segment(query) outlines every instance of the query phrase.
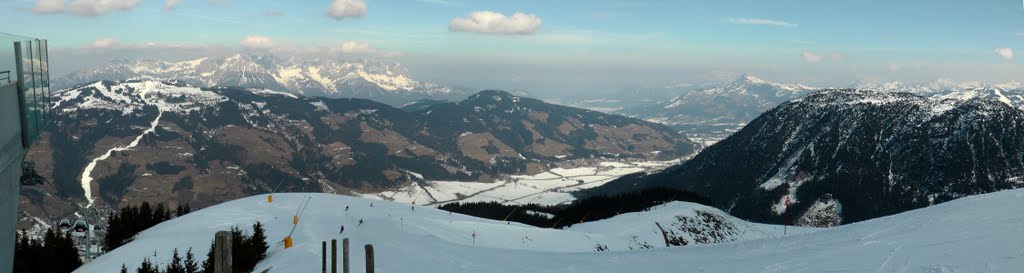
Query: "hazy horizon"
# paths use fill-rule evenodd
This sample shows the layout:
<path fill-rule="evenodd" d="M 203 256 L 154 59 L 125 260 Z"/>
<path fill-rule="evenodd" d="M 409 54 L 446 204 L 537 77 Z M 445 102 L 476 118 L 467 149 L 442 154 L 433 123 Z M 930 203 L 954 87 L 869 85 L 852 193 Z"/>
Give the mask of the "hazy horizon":
<path fill-rule="evenodd" d="M 853 82 L 928 82 L 940 80 L 999 83 L 1017 81 L 1024 72 L 1015 59 L 1014 47 L 1024 40 L 1024 7 L 1018 2 L 959 3 L 955 1 L 851 2 L 785 1 L 780 3 L 691 1 L 613 1 L 538 3 L 440 0 L 382 1 L 349 0 L 288 2 L 263 0 L 245 2 L 225 0 L 195 1 L 81 0 L 20 0 L 1 4 L 12 19 L 29 24 L 4 31 L 50 40 L 51 70 L 55 78 L 78 69 L 119 59 L 181 60 L 209 55 L 239 52 L 387 59 L 405 64 L 415 79 L 475 89 L 519 90 L 559 97 L 730 80 L 746 72 L 768 80 L 821 87 L 844 86 Z"/>

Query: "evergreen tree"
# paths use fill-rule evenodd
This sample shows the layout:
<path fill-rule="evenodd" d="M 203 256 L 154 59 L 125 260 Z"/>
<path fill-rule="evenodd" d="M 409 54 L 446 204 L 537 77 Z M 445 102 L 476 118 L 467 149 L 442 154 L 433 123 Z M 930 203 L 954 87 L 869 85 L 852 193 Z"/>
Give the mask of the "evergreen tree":
<path fill-rule="evenodd" d="M 214 258 L 215 240 L 211 242 L 211 244 L 209 250 L 207 254 L 207 258 L 202 263 L 202 272 L 205 273 L 214 273 Z"/>
<path fill-rule="evenodd" d="M 78 250 L 75 246 L 73 239 L 69 232 L 67 232 L 58 236 L 55 241 L 56 245 L 46 247 L 54 252 L 52 256 L 56 261 L 56 272 L 71 272 L 82 265 L 82 263 L 78 254 Z"/>
<path fill-rule="evenodd" d="M 172 254 L 172 258 L 171 262 L 167 264 L 165 272 L 168 273 L 185 273 L 185 267 L 183 264 L 182 258 L 180 256 L 177 249 L 175 247 Z"/>
<path fill-rule="evenodd" d="M 145 229 L 145 228 L 156 224 L 154 222 L 153 210 L 148 202 L 143 202 L 139 208 L 138 219 L 139 224 L 137 230 L 141 231 Z"/>
<path fill-rule="evenodd" d="M 184 263 L 184 265 L 185 273 L 197 273 L 201 272 L 199 266 L 196 261 L 193 253 L 191 248 L 189 248 L 186 253 L 186 257 Z"/>
<path fill-rule="evenodd" d="M 120 273 L 128 273 L 127 269 L 125 264 L 123 263 L 121 268 Z"/>
<path fill-rule="evenodd" d="M 29 244 L 27 236 L 23 235 L 26 232 L 23 230 L 15 233 L 16 239 L 15 254 L 13 264 L 13 272 L 28 272 L 27 268 L 28 258 L 28 254 Z"/>
<path fill-rule="evenodd" d="M 266 253 L 269 247 L 266 241 L 265 231 L 263 228 L 261 223 L 258 221 L 253 224 L 253 234 L 250 239 L 249 243 L 254 261 L 253 262 L 253 267 L 257 263 L 262 260 L 266 257 Z"/>
<path fill-rule="evenodd" d="M 160 273 L 160 272 L 157 267 L 153 265 L 148 258 L 145 258 L 140 266 L 137 270 L 137 273 Z"/>

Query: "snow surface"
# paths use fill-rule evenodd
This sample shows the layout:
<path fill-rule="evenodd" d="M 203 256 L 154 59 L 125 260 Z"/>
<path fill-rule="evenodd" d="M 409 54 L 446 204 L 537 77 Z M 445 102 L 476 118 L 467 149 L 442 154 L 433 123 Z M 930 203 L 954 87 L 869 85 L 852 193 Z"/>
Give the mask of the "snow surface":
<path fill-rule="evenodd" d="M 670 166 L 678 161 L 646 161 L 642 162 L 598 162 L 596 167 L 555 168 L 535 175 L 516 175 L 490 183 L 449 181 L 428 181 L 422 184 L 414 183 L 396 190 L 372 194 L 363 194 L 362 197 L 406 203 L 437 205 L 453 202 L 495 202 L 515 204 L 528 204 L 554 205 L 570 203 L 575 200 L 571 192 L 600 186 L 624 175 L 644 171 L 652 171 Z"/>
<path fill-rule="evenodd" d="M 698 209 L 715 210 L 691 204 L 673 203 L 644 212 L 627 214 L 562 230 L 547 229 L 453 214 L 427 207 L 411 210 L 408 205 L 320 193 L 275 194 L 273 203 L 266 203 L 266 196 L 249 197 L 210 207 L 158 225 L 139 234 L 135 240 L 79 268 L 75 272 L 118 272 L 122 264 L 134 269 L 146 257 L 164 265 L 169 260 L 171 249 L 191 249 L 203 260 L 215 232 L 235 226 L 248 226 L 255 221 L 264 222 L 269 240 L 281 240 L 292 228 L 291 219 L 296 207 L 308 196 L 312 198 L 293 235 L 295 247 L 284 250 L 279 243 L 272 243 L 267 258 L 256 266 L 256 273 L 270 267 L 270 272 L 318 272 L 320 265 L 320 241 L 347 237 L 352 240 L 352 272 L 364 272 L 363 244 L 374 244 L 377 272 L 787 272 L 1017 272 L 1024 267 L 1024 217 L 1019 208 L 1024 204 L 1024 188 L 969 197 L 917 210 L 829 229 L 813 230 L 796 229 L 787 236 L 777 236 L 770 226 L 750 224 L 750 238 L 740 238 L 735 242 L 698 246 L 595 252 L 596 244 L 623 245 L 624 236 L 632 236 L 638 230 L 648 230 L 640 235 L 650 238 L 650 223 L 674 215 L 687 215 Z M 345 235 L 336 233 L 340 225 L 346 225 Z M 355 224 L 361 219 L 366 221 L 362 226 Z"/>

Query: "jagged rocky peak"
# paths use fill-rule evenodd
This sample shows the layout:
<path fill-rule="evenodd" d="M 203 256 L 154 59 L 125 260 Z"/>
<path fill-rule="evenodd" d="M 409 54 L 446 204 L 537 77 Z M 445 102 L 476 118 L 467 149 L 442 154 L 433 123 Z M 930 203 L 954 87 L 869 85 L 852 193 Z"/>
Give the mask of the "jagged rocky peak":
<path fill-rule="evenodd" d="M 434 83 L 414 80 L 404 65 L 394 61 L 372 59 L 350 60 L 335 58 L 306 58 L 296 57 L 280 58 L 276 56 L 245 53 L 173 62 L 143 59 L 137 60 L 122 60 L 81 70 L 54 80 L 52 85 L 58 90 L 97 80 L 112 80 L 119 81 L 136 79 L 155 80 L 178 80 L 198 87 L 221 86 L 235 86 L 251 88 L 262 88 L 310 96 L 345 97 L 371 99 L 397 106 L 420 99 L 454 100 L 462 98 L 465 94 L 453 88 Z"/>

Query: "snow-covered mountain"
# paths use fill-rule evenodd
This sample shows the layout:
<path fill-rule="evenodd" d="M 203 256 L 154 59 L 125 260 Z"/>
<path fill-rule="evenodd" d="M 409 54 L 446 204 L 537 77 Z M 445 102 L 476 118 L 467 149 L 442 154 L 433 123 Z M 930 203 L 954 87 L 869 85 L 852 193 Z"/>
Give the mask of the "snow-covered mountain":
<path fill-rule="evenodd" d="M 781 223 L 787 199 L 792 203 L 789 211 L 801 224 L 827 226 L 855 222 L 937 204 L 965 196 L 1024 186 L 1024 112 L 1003 102 L 980 98 L 968 100 L 929 98 L 907 93 L 848 90 L 825 90 L 787 102 L 765 113 L 731 136 L 703 150 L 691 160 L 651 175 L 625 178 L 608 183 L 603 190 L 632 191 L 637 187 L 670 186 L 687 189 L 709 196 L 716 205 L 741 218 L 762 222 Z"/>
<path fill-rule="evenodd" d="M 1024 267 L 1019 251 L 1024 239 L 1018 233 L 1024 226 L 1024 215 L 1018 212 L 1024 202 L 1024 190 L 1012 190 L 960 199 L 936 206 L 834 228 L 815 230 L 789 228 L 789 236 L 780 236 L 781 227 L 748 223 L 735 219 L 715 209 L 686 203 L 673 203 L 643 212 L 632 213 L 563 230 L 547 229 L 453 214 L 425 207 L 410 211 L 409 205 L 324 194 L 274 194 L 274 203 L 267 203 L 265 196 L 240 199 L 197 211 L 160 224 L 141 233 L 131 242 L 79 268 L 76 273 L 118 272 L 122 265 L 135 269 L 144 258 L 162 266 L 170 261 L 172 250 L 192 249 L 202 261 L 215 232 L 237 226 L 244 230 L 257 220 L 263 223 L 270 245 L 267 258 L 256 266 L 256 271 L 319 272 L 322 241 L 349 237 L 353 246 L 350 257 L 352 272 L 364 272 L 364 243 L 374 246 L 376 271 L 383 272 L 765 272 L 1013 272 Z M 693 235 L 726 238 L 726 242 L 707 245 L 664 248 L 656 223 L 693 242 Z M 293 231 L 292 215 L 307 195 L 312 199 Z M 295 246 L 284 250 L 280 241 L 290 233 Z M 598 246 L 607 246 L 611 251 L 597 252 Z M 340 225 L 346 226 L 344 235 L 337 232 Z M 352 208 L 348 211 L 337 210 L 347 206 Z M 645 243 L 656 249 L 644 249 Z"/>
<path fill-rule="evenodd" d="M 74 214 L 78 204 L 98 205 L 100 209 L 121 207 L 122 202 L 185 203 L 200 207 L 271 190 L 375 193 L 433 180 L 448 181 L 490 182 L 512 174 L 538 174 L 558 163 L 573 160 L 670 160 L 693 154 L 695 144 L 666 126 L 636 119 L 556 105 L 499 91 L 484 91 L 457 102 L 434 104 L 414 113 L 366 99 L 312 98 L 260 88 L 219 87 L 198 88 L 179 81 L 147 81 L 95 82 L 54 94 L 52 125 L 47 128 L 25 158 L 49 184 L 22 187 L 22 220 L 57 219 Z"/>
<path fill-rule="evenodd" d="M 128 80 L 177 80 L 193 86 L 232 86 L 287 91 L 294 94 L 308 96 L 347 97 L 371 99 L 389 104 L 396 105 L 424 98 L 441 99 L 456 99 L 467 94 L 450 87 L 414 80 L 404 66 L 396 62 L 369 60 L 349 61 L 332 58 L 280 58 L 270 55 L 235 54 L 227 57 L 209 57 L 179 62 L 170 62 L 154 60 L 123 60 L 81 70 L 54 80 L 52 86 L 56 89 L 65 89 L 80 84 L 103 80 L 123 81 Z"/>
<path fill-rule="evenodd" d="M 730 134 L 765 111 L 787 100 L 812 92 L 815 88 L 797 84 L 786 84 L 766 81 L 746 73 L 732 82 L 691 90 L 680 91 L 680 94 L 669 99 L 631 106 L 612 112 L 668 125 L 680 130 L 691 138 L 708 145 Z"/>
<path fill-rule="evenodd" d="M 651 99 L 639 102 L 635 97 L 652 97 L 628 94 L 621 97 L 611 96 L 601 99 L 588 99 L 570 103 L 576 106 L 620 114 L 672 126 L 693 139 L 706 145 L 712 144 L 735 132 L 762 113 L 786 101 L 798 98 L 820 89 L 799 84 L 771 82 L 746 74 L 731 82 L 693 86 L 689 88 L 663 88 L 658 94 L 664 95 L 676 94 L 669 99 Z M 959 82 L 943 79 L 933 81 L 913 83 L 895 82 L 885 82 L 881 83 L 858 81 L 836 88 L 850 88 L 883 92 L 905 92 L 927 97 L 967 100 L 974 98 L 996 100 L 1024 109 L 1024 89 L 1019 82 L 997 84 L 974 82 Z"/>

